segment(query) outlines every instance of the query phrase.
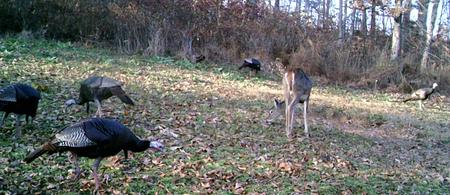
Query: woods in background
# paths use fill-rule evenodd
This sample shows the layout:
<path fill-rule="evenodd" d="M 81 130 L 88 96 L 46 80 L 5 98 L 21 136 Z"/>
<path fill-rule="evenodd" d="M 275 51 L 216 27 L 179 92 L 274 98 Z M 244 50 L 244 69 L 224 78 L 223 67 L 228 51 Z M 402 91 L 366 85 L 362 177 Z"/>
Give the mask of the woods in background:
<path fill-rule="evenodd" d="M 118 0 L 114 1 L 86 0 L 0 0 L 0 32 L 28 32 L 33 35 L 62 40 L 79 41 L 88 44 L 107 44 L 127 54 L 158 55 L 184 57 L 201 53 L 210 61 L 222 63 L 236 63 L 249 56 L 257 57 L 262 60 L 263 70 L 269 72 L 275 69 L 269 62 L 273 61 L 278 57 L 284 57 L 288 63 L 303 67 L 309 74 L 323 76 L 334 82 L 356 82 L 362 86 L 368 85 L 375 80 L 379 80 L 380 87 L 402 83 L 409 86 L 409 81 L 419 79 L 423 82 L 436 81 L 445 86 L 450 85 L 450 57 L 448 25 L 449 3 L 442 0 L 398 0 L 386 1 L 372 0 L 368 1 L 360 0 L 292 0 L 288 1 L 236 0 L 176 0 L 172 1 L 150 0 Z M 416 22 L 409 20 L 412 8 L 418 10 Z"/>

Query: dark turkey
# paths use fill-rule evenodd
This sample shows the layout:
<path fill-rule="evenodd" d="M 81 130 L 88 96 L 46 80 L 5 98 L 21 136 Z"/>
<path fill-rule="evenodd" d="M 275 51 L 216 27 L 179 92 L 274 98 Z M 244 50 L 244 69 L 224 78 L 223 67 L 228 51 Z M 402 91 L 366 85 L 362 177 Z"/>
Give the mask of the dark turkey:
<path fill-rule="evenodd" d="M 198 55 L 193 55 L 192 60 L 193 62 L 198 63 L 203 61 L 207 58 L 205 56 L 201 54 L 196 54 Z"/>
<path fill-rule="evenodd" d="M 97 111 L 95 115 L 102 117 L 103 114 L 101 110 L 101 102 L 113 96 L 117 96 L 124 104 L 134 105 L 134 103 L 130 97 L 123 90 L 120 82 L 111 78 L 98 76 L 94 76 L 86 79 L 80 85 L 80 92 L 78 100 L 73 99 L 67 100 L 65 104 L 66 109 L 71 106 L 76 104 L 81 105 L 86 104 L 86 112 L 89 113 L 89 102 L 94 102 L 97 107 Z"/>
<path fill-rule="evenodd" d="M 422 88 L 417 90 L 413 93 L 412 93 L 410 97 L 403 100 L 403 102 L 414 101 L 419 101 L 419 108 L 423 110 L 423 101 L 429 98 L 430 95 L 434 93 L 435 90 L 438 85 L 437 83 L 433 83 L 432 87 L 430 88 Z"/>
<path fill-rule="evenodd" d="M 0 111 L 6 112 L 5 113 L 1 122 L 0 120 L 0 128 L 1 128 L 9 114 L 12 113 L 16 114 L 16 127 L 15 138 L 19 138 L 21 136 L 20 123 L 20 116 L 25 115 L 27 125 L 30 116 L 32 121 L 35 118 L 38 106 L 39 101 L 41 98 L 40 92 L 36 90 L 30 86 L 23 84 L 13 84 L 1 89 L 0 90 Z"/>
<path fill-rule="evenodd" d="M 245 59 L 243 64 L 239 67 L 239 71 L 240 70 L 243 68 L 247 67 L 255 71 L 256 73 L 261 70 L 261 63 L 256 59 L 252 58 L 250 59 Z"/>
<path fill-rule="evenodd" d="M 28 164 L 38 157 L 46 153 L 51 154 L 58 152 L 70 151 L 74 160 L 76 168 L 76 178 L 78 179 L 80 175 L 80 170 L 78 162 L 78 156 L 96 159 L 93 165 L 93 175 L 96 185 L 96 191 L 100 185 L 97 174 L 100 162 L 103 158 L 115 155 L 122 150 L 126 152 L 130 151 L 135 152 L 142 152 L 149 148 L 161 151 L 164 147 L 160 142 L 156 141 L 141 140 L 129 129 L 120 123 L 113 120 L 98 118 L 94 118 L 77 123 L 69 127 L 64 128 L 55 134 L 51 139 L 29 154 L 27 156 L 24 160 Z"/>

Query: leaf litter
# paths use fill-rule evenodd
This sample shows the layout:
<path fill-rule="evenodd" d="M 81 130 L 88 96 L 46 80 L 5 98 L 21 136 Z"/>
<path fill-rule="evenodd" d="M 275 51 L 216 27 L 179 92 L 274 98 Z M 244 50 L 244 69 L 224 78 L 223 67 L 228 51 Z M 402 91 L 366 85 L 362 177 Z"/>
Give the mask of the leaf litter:
<path fill-rule="evenodd" d="M 94 186 L 90 167 L 93 160 L 81 159 L 82 176 L 77 182 L 68 181 L 74 175 L 74 167 L 67 159 L 67 154 L 44 156 L 29 164 L 21 163 L 23 157 L 59 129 L 81 119 L 88 117 L 83 107 L 75 107 L 64 114 L 62 103 L 70 97 L 76 97 L 80 81 L 90 75 L 95 74 L 112 77 L 121 81 L 138 106 L 132 107 L 125 106 L 115 97 L 104 102 L 105 115 L 120 120 L 143 138 L 159 138 L 169 149 L 163 153 L 143 152 L 129 155 L 129 159 L 124 161 L 122 152 L 104 161 L 100 171 L 103 184 L 100 193 L 111 194 L 180 194 L 203 193 L 266 194 L 328 194 L 428 193 L 448 194 L 450 174 L 449 123 L 450 113 L 444 109 L 422 114 L 410 105 L 395 105 L 367 92 L 352 92 L 316 84 L 311 101 L 311 139 L 304 139 L 300 122 L 295 129 L 296 136 L 292 141 L 285 138 L 283 119 L 269 126 L 263 122 L 274 97 L 281 97 L 281 89 L 278 82 L 258 77 L 258 81 L 241 79 L 242 75 L 231 68 L 205 64 L 201 69 L 188 68 L 191 64 L 178 65 L 186 62 L 163 58 L 147 59 L 137 56 L 127 56 L 99 49 L 74 48 L 71 44 L 61 43 L 56 47 L 51 41 L 5 38 L 0 40 L 0 61 L 3 65 L 0 77 L 1 81 L 31 83 L 42 91 L 43 96 L 35 123 L 24 132 L 19 144 L 15 148 L 11 138 L 13 121 L 9 119 L 1 131 L 0 170 L 0 193 L 44 193 L 89 192 Z"/>

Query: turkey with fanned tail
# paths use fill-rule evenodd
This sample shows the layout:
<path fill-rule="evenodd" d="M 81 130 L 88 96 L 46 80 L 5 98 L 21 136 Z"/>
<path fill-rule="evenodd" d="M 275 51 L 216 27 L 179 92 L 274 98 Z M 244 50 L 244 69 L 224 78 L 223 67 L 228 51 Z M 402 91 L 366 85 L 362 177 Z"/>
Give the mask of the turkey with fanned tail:
<path fill-rule="evenodd" d="M 127 151 L 140 152 L 150 148 L 155 150 L 162 151 L 164 147 L 161 143 L 157 141 L 141 140 L 129 129 L 120 123 L 114 120 L 98 118 L 93 118 L 75 124 L 71 126 L 64 128 L 58 132 L 48 141 L 29 154 L 27 156 L 24 160 L 27 164 L 45 153 L 52 154 L 58 152 L 70 151 L 73 157 L 76 168 L 76 178 L 78 179 L 80 175 L 80 170 L 77 157 L 86 157 L 96 159 L 93 165 L 93 175 L 97 190 L 100 185 L 97 174 L 100 162 L 103 158 L 115 155 L 122 150 L 127 154 Z"/>

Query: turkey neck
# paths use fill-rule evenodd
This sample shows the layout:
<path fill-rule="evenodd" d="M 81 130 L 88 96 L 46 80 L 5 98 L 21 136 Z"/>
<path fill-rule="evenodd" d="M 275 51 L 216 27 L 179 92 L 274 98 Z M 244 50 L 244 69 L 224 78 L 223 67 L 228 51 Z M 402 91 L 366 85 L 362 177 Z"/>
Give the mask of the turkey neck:
<path fill-rule="evenodd" d="M 146 140 L 139 140 L 135 145 L 130 147 L 129 150 L 131 150 L 133 152 L 140 152 L 144 151 L 149 148 L 150 144 L 150 141 Z"/>

